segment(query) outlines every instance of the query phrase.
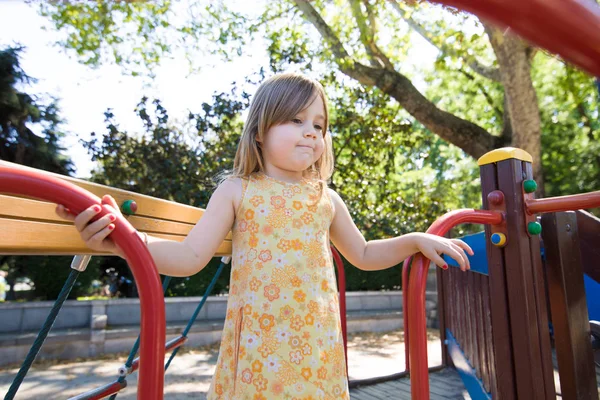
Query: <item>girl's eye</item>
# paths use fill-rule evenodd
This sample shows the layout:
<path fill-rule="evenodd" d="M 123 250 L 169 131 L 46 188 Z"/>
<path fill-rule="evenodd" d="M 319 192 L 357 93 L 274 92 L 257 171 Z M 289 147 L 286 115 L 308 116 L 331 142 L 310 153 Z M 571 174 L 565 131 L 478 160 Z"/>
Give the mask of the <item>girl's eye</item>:
<path fill-rule="evenodd" d="M 324 129 L 319 125 L 314 125 L 314 128 L 319 131 L 321 131 Z"/>
<path fill-rule="evenodd" d="M 292 122 L 296 124 L 300 124 L 303 122 L 299 119 L 297 118 L 293 118 L 295 119 L 292 119 Z"/>

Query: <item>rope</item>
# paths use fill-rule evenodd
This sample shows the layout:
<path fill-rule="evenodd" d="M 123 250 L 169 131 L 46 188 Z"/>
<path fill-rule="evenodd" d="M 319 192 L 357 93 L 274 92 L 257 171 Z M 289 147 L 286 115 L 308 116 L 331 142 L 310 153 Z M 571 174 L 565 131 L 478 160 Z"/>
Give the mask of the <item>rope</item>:
<path fill-rule="evenodd" d="M 203 297 L 189 321 L 187 325 L 182 334 L 182 337 L 187 337 L 187 335 L 192 326 L 195 321 L 207 298 L 212 291 L 220 275 L 226 264 L 229 264 L 229 259 L 227 262 L 221 261 L 220 265 L 215 275 L 209 285 Z M 176 347 L 173 351 L 168 361 L 165 366 L 165 371 L 167 370 L 171 362 L 178 352 L 180 347 Z"/>
<path fill-rule="evenodd" d="M 139 349 L 140 341 L 140 336 L 139 334 L 129 354 L 125 364 L 126 370 L 129 370 L 132 366 L 133 361 Z M 169 285 L 171 280 L 171 276 L 165 276 L 163 283 L 163 296 L 166 291 Z M 117 381 L 124 384 L 126 376 L 119 376 Z M 108 400 L 112 400 L 116 399 L 118 393 L 114 393 Z"/>
<path fill-rule="evenodd" d="M 15 378 L 4 399 L 5 400 L 12 400 L 16 394 L 27 373 L 34 361 L 38 353 L 54 323 L 57 316 L 61 308 L 69 294 L 80 272 L 76 270 L 72 269 L 62 289 L 41 329 Z"/>

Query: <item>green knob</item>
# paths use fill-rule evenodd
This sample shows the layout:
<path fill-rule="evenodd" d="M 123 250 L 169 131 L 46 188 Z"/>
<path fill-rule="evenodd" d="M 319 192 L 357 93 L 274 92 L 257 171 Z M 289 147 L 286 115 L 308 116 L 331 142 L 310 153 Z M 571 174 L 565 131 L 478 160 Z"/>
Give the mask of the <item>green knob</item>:
<path fill-rule="evenodd" d="M 536 191 L 537 189 L 537 183 L 533 180 L 525 180 L 523 183 L 524 191 L 527 193 L 532 193 Z"/>
<path fill-rule="evenodd" d="M 135 201 L 131 200 L 127 200 L 121 205 L 121 210 L 124 214 L 128 215 L 132 215 L 136 213 L 137 209 L 137 204 Z"/>
<path fill-rule="evenodd" d="M 527 227 L 528 231 L 529 234 L 534 235 L 538 235 L 541 233 L 542 229 L 541 224 L 540 224 L 537 222 L 529 222 Z"/>

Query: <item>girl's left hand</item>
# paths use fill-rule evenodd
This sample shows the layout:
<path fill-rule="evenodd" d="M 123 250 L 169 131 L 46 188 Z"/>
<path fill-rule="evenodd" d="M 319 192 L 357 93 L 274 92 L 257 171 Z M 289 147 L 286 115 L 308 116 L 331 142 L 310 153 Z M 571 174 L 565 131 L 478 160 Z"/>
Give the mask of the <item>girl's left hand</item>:
<path fill-rule="evenodd" d="M 455 260 L 459 265 L 461 270 L 465 271 L 470 269 L 470 264 L 466 252 L 471 256 L 475 254 L 468 244 L 459 239 L 451 239 L 425 233 L 415 233 L 415 244 L 419 252 L 443 269 L 449 268 L 446 262 L 440 255 L 445 254 Z"/>

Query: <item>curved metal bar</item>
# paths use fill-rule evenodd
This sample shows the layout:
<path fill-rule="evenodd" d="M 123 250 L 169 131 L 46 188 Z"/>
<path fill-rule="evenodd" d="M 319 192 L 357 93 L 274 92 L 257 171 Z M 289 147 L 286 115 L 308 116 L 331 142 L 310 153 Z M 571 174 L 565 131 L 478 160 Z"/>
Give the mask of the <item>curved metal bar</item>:
<path fill-rule="evenodd" d="M 586 0 L 444 0 L 432 0 L 473 13 L 486 20 L 504 27 L 509 27 L 519 35 L 536 44 L 554 53 L 559 54 L 567 60 L 579 66 L 595 76 L 600 76 L 600 47 L 596 44 L 600 43 L 600 8 L 595 2 Z"/>
<path fill-rule="evenodd" d="M 526 212 L 529 214 L 544 213 L 566 211 L 600 207 L 600 191 L 596 191 L 594 192 L 586 193 L 538 199 L 525 199 Z"/>
<path fill-rule="evenodd" d="M 337 249 L 332 245 L 331 248 L 332 255 L 336 265 L 338 273 L 338 288 L 339 292 L 340 314 L 344 347 L 345 353 L 346 367 L 346 371 L 348 374 L 347 338 L 347 328 L 346 305 L 346 284 L 344 267 L 342 259 Z"/>
<path fill-rule="evenodd" d="M 408 314 L 408 329 L 410 336 L 409 348 L 410 364 L 411 394 L 413 399 L 425 400 L 429 399 L 429 380 L 427 350 L 427 336 L 425 312 L 425 291 L 429 261 L 420 253 L 415 256 L 411 267 L 408 287 L 411 307 L 406 310 Z M 496 225 L 502 222 L 504 216 L 499 212 L 480 210 L 464 209 L 450 212 L 437 219 L 426 232 L 434 235 L 443 236 L 453 227 L 462 223 L 472 223 Z"/>
<path fill-rule="evenodd" d="M 114 223 L 116 228 L 110 236 L 124 253 L 138 286 L 141 308 L 141 348 L 140 355 L 143 363 L 139 378 L 138 399 L 149 399 L 158 400 L 163 398 L 164 377 L 163 358 L 165 342 L 165 310 L 159 275 L 152 258 L 134 229 L 125 218 L 119 216 Z M 105 215 L 111 211 L 102 204 L 98 197 L 68 182 L 46 174 L 41 171 L 21 169 L 0 166 L 0 192 L 31 197 L 64 205 L 76 214 L 95 204 L 101 205 L 102 209 L 96 219 Z"/>

